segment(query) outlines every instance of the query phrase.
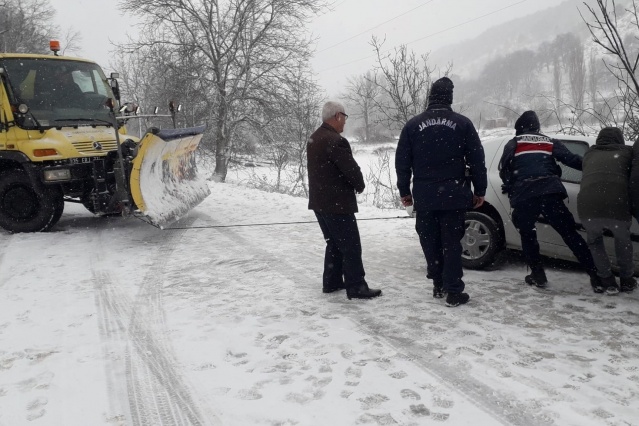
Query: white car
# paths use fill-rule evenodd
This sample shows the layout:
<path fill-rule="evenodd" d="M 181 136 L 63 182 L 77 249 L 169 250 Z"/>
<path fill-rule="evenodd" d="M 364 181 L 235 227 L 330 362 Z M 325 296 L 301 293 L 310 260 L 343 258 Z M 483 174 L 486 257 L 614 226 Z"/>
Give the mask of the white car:
<path fill-rule="evenodd" d="M 503 194 L 501 189 L 502 181 L 498 172 L 498 166 L 505 144 L 514 136 L 504 136 L 483 141 L 488 178 L 488 184 L 484 204 L 480 209 L 469 211 L 466 215 L 466 228 L 465 235 L 461 242 L 463 247 L 463 267 L 470 269 L 481 269 L 493 263 L 498 253 L 505 249 L 521 250 L 521 238 L 511 220 L 512 212 L 507 194 Z M 537 233 L 541 255 L 572 261 L 577 261 L 558 233 L 540 217 L 537 228 Z M 558 162 L 562 169 L 562 181 L 570 197 L 564 201 L 575 218 L 581 234 L 585 240 L 586 236 L 577 213 L 577 197 L 579 190 L 582 172 L 568 167 Z M 596 138 L 560 135 L 550 136 L 561 140 L 570 151 L 583 156 L 590 146 L 595 143 Z M 636 269 L 639 270 L 639 226 L 634 220 L 631 228 Z M 614 244 L 611 236 L 604 237 L 607 251 L 615 264 Z"/>

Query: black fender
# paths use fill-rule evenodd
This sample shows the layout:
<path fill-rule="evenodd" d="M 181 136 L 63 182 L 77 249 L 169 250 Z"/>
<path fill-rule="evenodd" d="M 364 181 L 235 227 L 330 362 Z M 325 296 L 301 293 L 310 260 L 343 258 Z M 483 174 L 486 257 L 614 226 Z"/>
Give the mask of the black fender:
<path fill-rule="evenodd" d="M 23 153 L 19 151 L 0 151 L 0 173 L 5 170 L 14 169 L 23 169 L 28 175 L 35 188 L 42 188 L 44 185 L 40 171 L 40 167 L 34 163 Z"/>

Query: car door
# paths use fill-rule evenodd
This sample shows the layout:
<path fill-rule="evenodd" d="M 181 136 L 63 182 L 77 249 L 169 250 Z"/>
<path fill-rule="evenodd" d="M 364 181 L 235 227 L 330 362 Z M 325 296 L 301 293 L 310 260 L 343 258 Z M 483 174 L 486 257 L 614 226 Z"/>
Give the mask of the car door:
<path fill-rule="evenodd" d="M 512 135 L 498 139 L 494 139 L 484 144 L 484 148 L 486 156 L 486 164 L 488 172 L 488 186 L 486 194 L 485 201 L 496 209 L 501 219 L 501 225 L 504 231 L 505 243 L 508 248 L 521 249 L 521 241 L 520 236 L 512 221 L 512 211 L 508 195 L 502 192 L 502 181 L 500 177 L 498 168 L 503 152 L 504 147 L 509 140 L 512 139 Z"/>

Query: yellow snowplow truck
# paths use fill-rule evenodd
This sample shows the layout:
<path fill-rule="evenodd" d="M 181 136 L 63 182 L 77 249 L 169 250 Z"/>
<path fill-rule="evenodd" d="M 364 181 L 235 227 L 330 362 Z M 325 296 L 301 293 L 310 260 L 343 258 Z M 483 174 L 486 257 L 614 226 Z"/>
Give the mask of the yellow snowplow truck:
<path fill-rule="evenodd" d="M 206 182 L 197 175 L 195 153 L 205 127 L 160 130 L 154 127 L 141 137 L 127 136 L 125 122 L 133 117 L 121 114 L 119 90 L 115 72 L 108 79 L 97 64 L 88 60 L 54 55 L 20 54 L 0 54 L 0 226 L 10 232 L 34 232 L 50 230 L 60 218 L 66 201 L 80 203 L 96 215 L 138 215 L 161 227 L 182 215 L 203 200 L 210 193 Z"/>

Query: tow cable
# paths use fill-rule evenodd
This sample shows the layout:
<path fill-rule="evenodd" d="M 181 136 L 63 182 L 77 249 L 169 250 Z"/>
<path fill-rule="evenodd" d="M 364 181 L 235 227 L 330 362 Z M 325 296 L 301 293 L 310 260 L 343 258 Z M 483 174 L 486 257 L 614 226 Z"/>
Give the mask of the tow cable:
<path fill-rule="evenodd" d="M 269 226 L 288 225 L 309 224 L 318 222 L 316 221 L 306 221 L 284 222 L 261 223 L 243 224 L 215 225 L 181 227 L 168 227 L 164 228 L 150 222 L 139 216 L 134 216 L 145 223 L 162 230 L 178 230 L 201 229 L 227 228 L 250 227 Z M 357 218 L 356 221 L 371 221 L 384 220 L 407 219 L 412 219 L 412 216 L 395 216 L 391 217 L 384 217 L 362 218 Z"/>

